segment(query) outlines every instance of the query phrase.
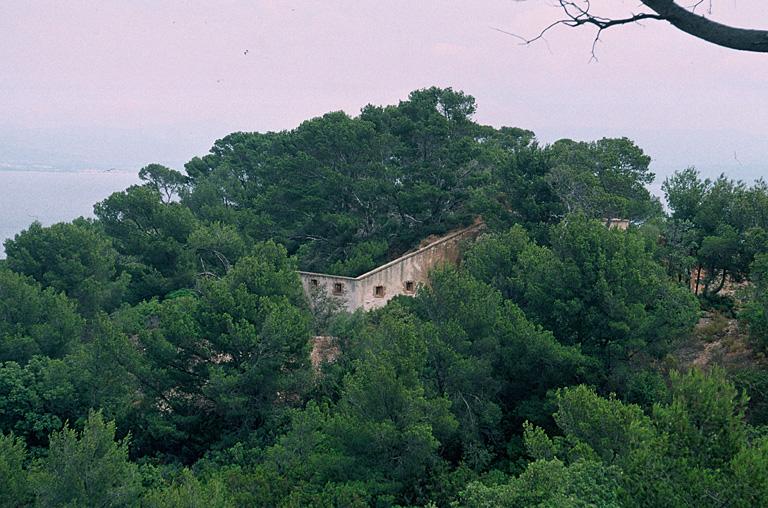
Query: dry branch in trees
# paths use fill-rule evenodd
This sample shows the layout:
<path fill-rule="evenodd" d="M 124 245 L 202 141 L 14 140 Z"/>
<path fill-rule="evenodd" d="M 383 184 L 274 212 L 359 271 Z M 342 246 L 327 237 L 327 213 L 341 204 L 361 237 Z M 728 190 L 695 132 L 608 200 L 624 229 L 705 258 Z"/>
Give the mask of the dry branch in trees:
<path fill-rule="evenodd" d="M 521 38 L 527 45 L 542 38 L 547 32 L 556 26 L 563 25 L 571 27 L 594 26 L 597 30 L 592 48 L 593 52 L 603 30 L 617 26 L 649 20 L 666 21 L 681 31 L 700 39 L 722 47 L 743 51 L 768 53 L 768 30 L 760 30 L 735 27 L 719 23 L 694 12 L 705 0 L 699 0 L 687 8 L 680 6 L 673 0 L 640 0 L 642 6 L 648 8 L 651 12 L 641 12 L 622 18 L 614 18 L 601 16 L 593 12 L 590 0 L 557 0 L 564 16 L 543 29 L 539 34 L 531 38 Z"/>

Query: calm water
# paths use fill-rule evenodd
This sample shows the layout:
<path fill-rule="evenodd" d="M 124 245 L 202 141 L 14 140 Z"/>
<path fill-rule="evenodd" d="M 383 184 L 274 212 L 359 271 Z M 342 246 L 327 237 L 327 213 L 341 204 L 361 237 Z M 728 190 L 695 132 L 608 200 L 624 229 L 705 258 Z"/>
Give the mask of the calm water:
<path fill-rule="evenodd" d="M 93 204 L 104 199 L 114 192 L 122 190 L 131 185 L 139 182 L 137 172 L 121 171 L 85 171 L 65 172 L 19 171 L 0 170 L 0 258 L 5 257 L 2 243 L 29 226 L 33 221 L 37 220 L 46 225 L 64 221 L 69 221 L 80 216 L 93 217 Z"/>

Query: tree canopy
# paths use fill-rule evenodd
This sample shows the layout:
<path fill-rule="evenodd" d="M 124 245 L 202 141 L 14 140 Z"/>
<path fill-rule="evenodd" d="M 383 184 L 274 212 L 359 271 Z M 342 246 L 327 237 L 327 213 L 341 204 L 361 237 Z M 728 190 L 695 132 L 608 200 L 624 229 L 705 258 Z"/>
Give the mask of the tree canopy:
<path fill-rule="evenodd" d="M 765 431 L 768 372 L 758 359 L 744 371 L 686 370 L 677 349 L 697 336 L 696 324 L 703 309 L 721 308 L 743 324 L 749 347 L 765 352 L 767 340 L 768 196 L 765 183 L 703 178 L 692 168 L 675 173 L 663 183 L 669 211 L 646 188 L 654 180 L 649 157 L 629 139 L 561 140 L 544 146 L 525 128 L 483 126 L 474 121 L 475 98 L 450 88 L 417 90 L 395 106 L 367 106 L 356 116 L 334 111 L 283 132 L 229 134 L 180 172 L 154 163 L 139 170 L 142 181 L 95 204 L 95 219 L 44 226 L 36 222 L 5 244 L 8 257 L 0 266 L 0 506 L 434 506 L 760 506 L 768 499 Z M 415 295 L 397 297 L 375 311 L 347 313 L 339 302 L 303 294 L 298 268 L 355 276 L 419 246 L 421 241 L 481 219 L 486 223 L 481 237 L 461 247 L 461 263 L 436 267 Z"/>

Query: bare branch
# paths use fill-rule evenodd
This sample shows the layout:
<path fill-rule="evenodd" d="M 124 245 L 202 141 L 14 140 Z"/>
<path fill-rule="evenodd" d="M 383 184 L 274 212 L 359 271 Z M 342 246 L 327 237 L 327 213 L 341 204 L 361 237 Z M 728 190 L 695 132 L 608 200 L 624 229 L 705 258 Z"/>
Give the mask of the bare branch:
<path fill-rule="evenodd" d="M 644 5 L 659 15 L 661 19 L 665 20 L 683 32 L 716 45 L 736 50 L 768 53 L 768 30 L 757 30 L 734 27 L 718 23 L 684 8 L 678 5 L 672 0 L 640 0 Z"/>
<path fill-rule="evenodd" d="M 571 27 L 577 27 L 585 25 L 592 25 L 597 29 L 592 46 L 592 60 L 596 60 L 595 49 L 603 30 L 615 26 L 638 22 L 647 19 L 659 20 L 664 18 L 657 14 L 647 13 L 634 14 L 628 18 L 612 19 L 595 15 L 590 12 L 591 5 L 589 0 L 557 0 L 565 15 L 564 19 L 558 19 L 542 29 L 537 35 L 531 38 L 526 38 L 498 28 L 492 27 L 492 29 L 520 39 L 524 45 L 529 45 L 539 40 L 543 40 L 546 33 L 560 25 Z"/>
<path fill-rule="evenodd" d="M 666 21 L 678 29 L 695 37 L 722 47 L 743 51 L 768 53 L 768 30 L 760 30 L 741 28 L 721 24 L 695 12 L 704 2 L 708 4 L 707 13 L 712 14 L 712 0 L 695 0 L 693 4 L 686 8 L 679 5 L 673 0 L 640 0 L 641 4 L 653 11 L 634 14 L 623 18 L 609 18 L 592 13 L 590 0 L 557 0 L 557 4 L 565 16 L 546 27 L 536 36 L 528 39 L 497 28 L 493 29 L 520 39 L 525 44 L 530 44 L 540 39 L 550 30 L 559 25 L 564 25 L 569 27 L 592 26 L 597 29 L 592 46 L 592 58 L 595 59 L 595 49 L 603 30 L 614 27 L 634 23 L 648 19 Z"/>

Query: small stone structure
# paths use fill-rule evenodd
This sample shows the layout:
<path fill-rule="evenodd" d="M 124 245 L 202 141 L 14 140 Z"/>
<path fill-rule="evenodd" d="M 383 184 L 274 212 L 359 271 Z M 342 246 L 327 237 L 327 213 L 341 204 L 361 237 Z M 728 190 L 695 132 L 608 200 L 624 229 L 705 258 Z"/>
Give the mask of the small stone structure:
<path fill-rule="evenodd" d="M 321 368 L 322 364 L 329 363 L 334 363 L 340 354 L 340 349 L 337 343 L 338 338 L 331 336 L 314 336 L 312 340 L 312 348 L 310 356 L 311 364 L 316 372 Z"/>
<path fill-rule="evenodd" d="M 610 229 L 627 230 L 630 224 L 630 219 L 612 218 L 603 219 L 606 226 Z"/>
<path fill-rule="evenodd" d="M 460 247 L 463 241 L 476 238 L 485 225 L 479 221 L 469 227 L 456 231 L 434 241 L 423 247 L 402 256 L 355 278 L 302 271 L 299 272 L 304 291 L 308 296 L 319 288 L 331 296 L 342 301 L 345 310 L 352 312 L 359 308 L 369 310 L 383 306 L 396 295 L 413 295 L 419 286 L 427 283 L 430 270 L 439 265 L 446 264 L 456 264 L 460 257 Z"/>

